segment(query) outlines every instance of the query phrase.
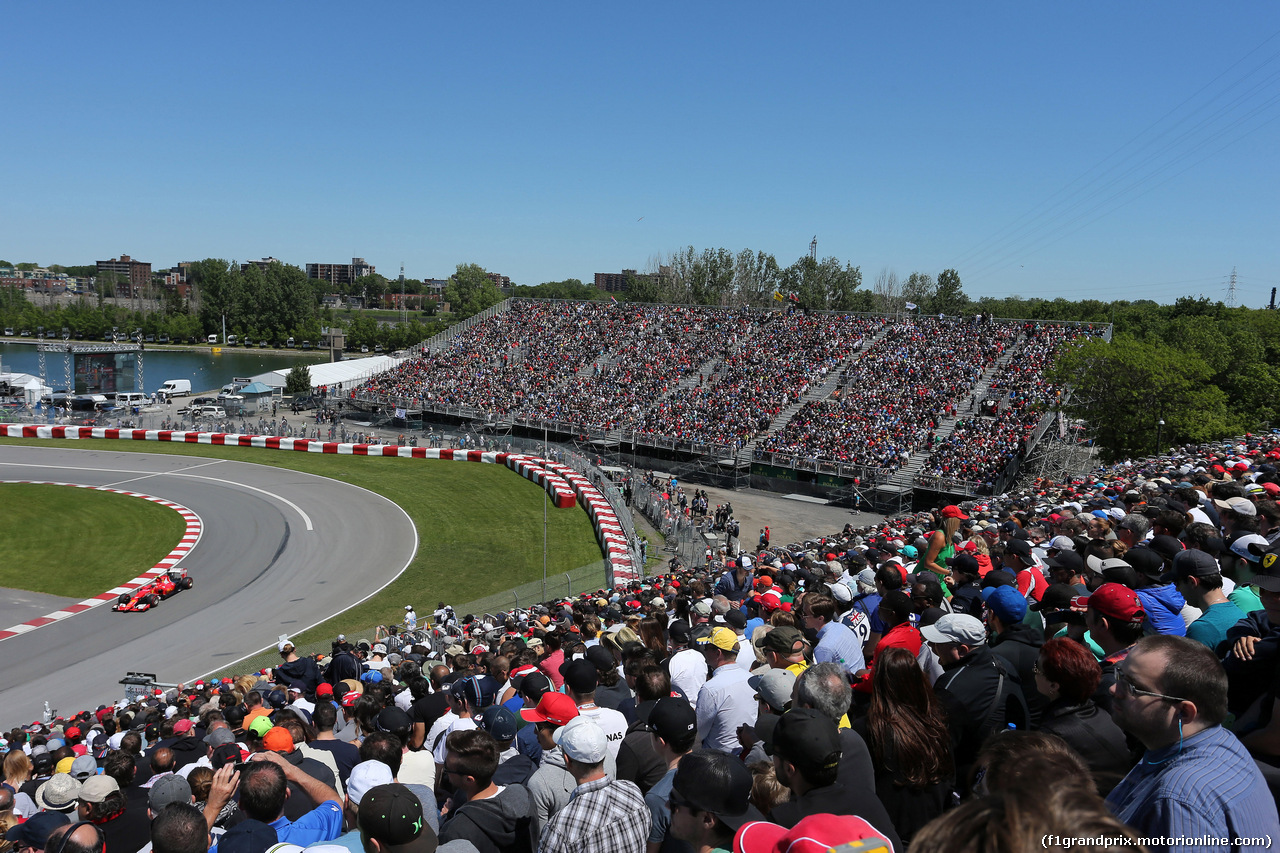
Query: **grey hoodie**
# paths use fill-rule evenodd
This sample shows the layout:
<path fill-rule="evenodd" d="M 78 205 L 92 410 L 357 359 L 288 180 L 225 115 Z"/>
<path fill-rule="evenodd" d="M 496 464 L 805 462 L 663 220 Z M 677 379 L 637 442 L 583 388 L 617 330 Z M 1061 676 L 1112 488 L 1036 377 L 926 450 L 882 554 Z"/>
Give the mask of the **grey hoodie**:
<path fill-rule="evenodd" d="M 565 767 L 563 751 L 557 746 L 548 751 L 544 751 L 541 764 L 528 783 L 528 788 L 533 800 L 535 825 L 539 833 L 552 816 L 567 805 L 571 794 L 577 788 L 577 782 Z M 610 778 L 617 778 L 616 763 L 612 756 L 606 755 L 603 769 Z"/>

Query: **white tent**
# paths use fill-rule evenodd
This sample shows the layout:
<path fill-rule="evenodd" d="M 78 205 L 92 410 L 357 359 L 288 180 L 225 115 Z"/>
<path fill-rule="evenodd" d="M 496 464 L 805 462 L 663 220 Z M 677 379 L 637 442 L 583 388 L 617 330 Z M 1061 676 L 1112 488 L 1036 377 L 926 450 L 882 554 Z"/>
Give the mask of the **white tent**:
<path fill-rule="evenodd" d="M 24 398 L 27 405 L 33 406 L 38 403 L 43 395 L 52 393 L 52 388 L 41 383 L 38 378 L 31 376 L 27 382 L 23 384 L 24 394 Z"/>

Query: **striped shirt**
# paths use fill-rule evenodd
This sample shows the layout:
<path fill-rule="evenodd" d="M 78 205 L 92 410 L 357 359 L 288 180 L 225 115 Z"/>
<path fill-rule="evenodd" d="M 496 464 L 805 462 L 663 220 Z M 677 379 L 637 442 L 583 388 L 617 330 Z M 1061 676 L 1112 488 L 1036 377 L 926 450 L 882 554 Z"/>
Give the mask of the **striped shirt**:
<path fill-rule="evenodd" d="M 1234 734 L 1217 725 L 1185 739 L 1182 744 L 1148 752 L 1108 796 L 1106 802 L 1116 816 L 1143 837 L 1201 839 L 1192 846 L 1198 851 L 1236 851 L 1243 848 L 1231 844 L 1233 838 L 1280 838 L 1280 821 L 1275 803 L 1256 764 Z M 1227 844 L 1204 843 L 1203 838 L 1227 839 Z M 1153 853 L 1172 848 L 1164 846 L 1150 846 Z"/>

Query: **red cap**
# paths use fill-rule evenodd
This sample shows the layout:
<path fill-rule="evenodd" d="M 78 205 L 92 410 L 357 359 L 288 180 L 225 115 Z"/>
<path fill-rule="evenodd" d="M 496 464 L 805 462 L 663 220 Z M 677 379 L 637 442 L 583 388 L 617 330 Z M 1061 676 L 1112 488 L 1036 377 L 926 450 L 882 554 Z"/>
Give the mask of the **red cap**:
<path fill-rule="evenodd" d="M 524 709 L 520 712 L 523 719 L 530 722 L 551 722 L 558 726 L 563 726 L 579 714 L 577 705 L 572 698 L 565 694 L 553 692 L 549 692 L 542 695 L 535 709 Z"/>
<path fill-rule="evenodd" d="M 868 850 L 892 849 L 891 842 L 864 819 L 849 815 L 823 814 L 809 815 L 790 829 L 764 820 L 745 823 L 735 835 L 732 847 L 733 853 L 822 853 L 856 842 L 872 842 L 857 848 Z"/>
<path fill-rule="evenodd" d="M 353 707 L 362 694 L 356 690 L 345 693 L 341 701 L 342 707 Z"/>
<path fill-rule="evenodd" d="M 182 734 L 190 731 L 193 727 L 192 721 L 188 719 L 181 719 L 174 723 L 173 731 L 177 734 Z"/>
<path fill-rule="evenodd" d="M 1119 583 L 1105 583 L 1090 595 L 1073 598 L 1071 603 L 1073 608 L 1092 607 L 1106 617 L 1134 624 L 1141 624 L 1145 618 L 1145 613 L 1139 600 L 1134 591 Z"/>
<path fill-rule="evenodd" d="M 1280 484 L 1272 482 L 1262 484 L 1263 489 L 1270 495 L 1274 496 L 1280 494 Z"/>
<path fill-rule="evenodd" d="M 79 727 L 75 726 L 70 726 L 66 728 L 64 733 L 67 738 L 79 737 L 82 733 Z"/>
<path fill-rule="evenodd" d="M 327 683 L 322 683 L 317 686 L 315 693 L 317 697 L 333 697 L 333 688 L 331 684 Z"/>
<path fill-rule="evenodd" d="M 957 505 L 947 505 L 941 511 L 942 518 L 947 519 L 955 518 L 965 520 L 969 518 Z"/>

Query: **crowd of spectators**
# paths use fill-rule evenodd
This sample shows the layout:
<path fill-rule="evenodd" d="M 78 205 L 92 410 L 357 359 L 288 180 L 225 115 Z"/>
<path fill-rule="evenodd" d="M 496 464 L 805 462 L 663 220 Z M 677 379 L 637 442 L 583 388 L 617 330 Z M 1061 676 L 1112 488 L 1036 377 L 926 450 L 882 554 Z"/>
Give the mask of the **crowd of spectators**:
<path fill-rule="evenodd" d="M 984 323 L 955 319 L 922 318 L 896 323 L 846 370 L 834 397 L 805 404 L 778 433 L 763 440 L 759 449 L 813 460 L 822 459 L 894 470 L 925 444 L 944 418 L 951 416 L 982 376 L 1017 339 L 1019 326 L 1000 322 Z"/>
<path fill-rule="evenodd" d="M 762 533 L 757 547 L 698 568 L 667 565 L 665 574 L 505 613 L 459 615 L 442 602 L 420 628 L 415 611 L 369 640 L 335 639 L 329 654 L 302 657 L 287 638 L 279 642 L 279 666 L 239 677 L 197 682 L 6 731 L 0 816 L 10 848 L 57 853 L 183 853 L 513 851 L 743 851 L 826 849 L 857 841 L 866 849 L 934 851 L 1051 849 L 1244 850 L 1280 839 L 1280 506 L 1280 437 L 1273 434 L 1126 463 L 1067 482 L 1039 481 L 1021 491 L 784 546 Z"/>

